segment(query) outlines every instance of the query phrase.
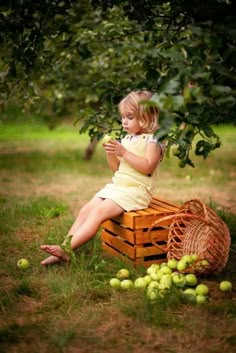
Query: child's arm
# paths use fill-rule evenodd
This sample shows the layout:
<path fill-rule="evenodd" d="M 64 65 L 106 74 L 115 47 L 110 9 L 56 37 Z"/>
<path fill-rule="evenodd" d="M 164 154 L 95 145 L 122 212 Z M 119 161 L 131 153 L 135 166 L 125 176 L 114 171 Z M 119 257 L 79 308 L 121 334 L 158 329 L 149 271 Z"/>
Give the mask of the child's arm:
<path fill-rule="evenodd" d="M 120 157 L 119 157 L 116 155 L 111 153 L 106 149 L 108 148 L 109 150 L 109 144 L 111 143 L 105 143 L 107 144 L 103 144 L 104 149 L 105 147 L 106 152 L 106 156 L 108 165 L 110 169 L 114 172 L 118 170 L 120 163 Z"/>
<path fill-rule="evenodd" d="M 112 156 L 121 157 L 135 169 L 140 172 L 144 174 L 152 174 L 162 157 L 162 154 L 161 147 L 155 143 L 148 143 L 146 149 L 145 155 L 144 157 L 138 156 L 133 153 L 128 151 L 117 141 L 110 141 L 112 142 L 108 145 L 106 150 L 109 155 L 111 154 Z"/>

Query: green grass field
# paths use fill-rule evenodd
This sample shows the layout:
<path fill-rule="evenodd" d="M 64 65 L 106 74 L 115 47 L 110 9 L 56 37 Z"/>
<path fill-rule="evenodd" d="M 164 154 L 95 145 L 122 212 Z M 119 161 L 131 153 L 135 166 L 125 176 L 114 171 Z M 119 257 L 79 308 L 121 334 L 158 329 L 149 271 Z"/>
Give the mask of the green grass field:
<path fill-rule="evenodd" d="M 174 289 L 154 303 L 150 303 L 143 292 L 134 289 L 126 292 L 117 291 L 110 287 L 109 281 L 120 268 L 129 268 L 133 279 L 146 273 L 146 269 L 142 267 L 136 268 L 116 258 L 108 257 L 101 249 L 100 231 L 92 241 L 82 247 L 76 255 L 76 261 L 66 266 L 58 265 L 46 269 L 40 266 L 40 262 L 45 256 L 39 248 L 42 243 L 59 243 L 63 240 L 81 205 L 85 202 L 111 178 L 111 173 L 106 166 L 106 161 L 102 147 L 98 144 L 93 159 L 89 162 L 82 159 L 89 140 L 86 135 L 80 135 L 74 126 L 68 122 L 51 131 L 43 125 L 32 122 L 26 123 L 0 124 L 0 311 L 0 352 L 71 353 L 99 352 L 176 353 L 199 353 L 234 352 L 236 341 L 236 272 L 235 268 L 236 252 L 236 197 L 235 193 L 236 155 L 235 126 L 220 126 L 215 129 L 222 141 L 222 147 L 212 153 L 206 161 L 192 156 L 196 167 L 179 168 L 177 159 L 173 157 L 164 160 L 160 168 L 159 177 L 156 194 L 173 201 L 182 203 L 192 198 L 200 198 L 217 212 L 230 228 L 232 242 L 228 263 L 221 273 L 198 279 L 210 287 L 210 299 L 204 306 L 182 302 L 179 292 Z M 229 293 L 220 292 L 218 286 L 221 279 L 227 279 L 233 282 L 233 290 Z M 31 265 L 25 272 L 17 268 L 17 261 L 22 258 L 27 258 Z"/>

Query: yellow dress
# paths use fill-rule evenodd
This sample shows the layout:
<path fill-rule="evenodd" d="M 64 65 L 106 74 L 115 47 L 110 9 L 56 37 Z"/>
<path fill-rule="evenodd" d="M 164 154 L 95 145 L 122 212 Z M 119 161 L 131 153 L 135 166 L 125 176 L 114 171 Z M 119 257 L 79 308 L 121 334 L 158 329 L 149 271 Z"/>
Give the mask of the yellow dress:
<path fill-rule="evenodd" d="M 106 199 L 111 199 L 126 211 L 137 210 L 146 208 L 150 203 L 155 186 L 157 177 L 157 173 L 158 165 L 151 175 L 146 175 L 134 169 L 123 159 L 121 159 L 119 168 L 115 173 L 112 179 L 112 183 L 108 184 L 96 194 L 98 197 Z M 142 134 L 140 135 L 126 135 L 121 142 L 126 149 L 136 155 L 144 157 L 147 143 L 156 143 L 156 141 L 153 137 L 153 134 Z M 162 158 L 164 151 L 164 145 L 160 144 L 162 152 Z"/>

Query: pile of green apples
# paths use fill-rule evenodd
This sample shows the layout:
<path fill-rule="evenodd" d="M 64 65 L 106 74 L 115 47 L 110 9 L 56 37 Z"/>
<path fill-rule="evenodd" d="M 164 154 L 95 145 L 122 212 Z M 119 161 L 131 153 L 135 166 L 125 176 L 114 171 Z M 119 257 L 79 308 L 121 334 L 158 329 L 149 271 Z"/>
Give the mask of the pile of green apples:
<path fill-rule="evenodd" d="M 155 263 L 148 267 L 144 276 L 132 280 L 129 270 L 124 268 L 119 270 L 114 278 L 110 279 L 110 284 L 113 288 L 123 290 L 128 290 L 132 288 L 142 290 L 151 302 L 156 302 L 161 296 L 162 298 L 173 288 L 177 288 L 181 293 L 181 298 L 186 302 L 201 304 L 208 302 L 210 298 L 210 291 L 207 285 L 199 282 L 199 279 L 195 273 L 188 273 L 188 267 L 196 261 L 197 261 L 197 255 L 193 254 L 194 255 L 185 255 L 178 261 L 174 259 L 170 259 L 166 262 L 159 264 Z M 219 290 L 223 292 L 228 292 L 232 290 L 232 283 L 227 280 L 219 282 Z M 201 260 L 201 266 L 208 266 L 209 264 L 207 260 Z"/>

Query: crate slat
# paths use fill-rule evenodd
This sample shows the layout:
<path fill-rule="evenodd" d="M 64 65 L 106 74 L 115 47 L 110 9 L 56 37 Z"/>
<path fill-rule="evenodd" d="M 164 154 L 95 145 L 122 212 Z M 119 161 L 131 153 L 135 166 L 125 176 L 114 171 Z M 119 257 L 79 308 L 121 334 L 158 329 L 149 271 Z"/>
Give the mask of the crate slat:
<path fill-rule="evenodd" d="M 124 254 L 130 258 L 135 259 L 135 248 L 130 245 L 124 241 L 124 240 L 117 236 L 112 235 L 105 230 L 103 230 L 102 233 L 102 238 L 105 243 L 116 249 L 120 252 Z"/>
<path fill-rule="evenodd" d="M 165 254 L 165 246 L 167 245 L 160 245 L 160 248 L 157 248 L 157 247 L 153 245 L 154 246 L 145 247 L 137 246 L 136 249 L 136 258 L 141 258 L 151 256 L 162 254 Z"/>
<path fill-rule="evenodd" d="M 121 215 L 107 221 L 102 224 L 102 247 L 109 255 L 118 256 L 132 263 L 134 266 L 141 265 L 146 267 L 153 263 L 159 263 L 166 260 L 166 246 L 168 238 L 169 227 L 171 221 L 167 220 L 158 224 L 158 227 L 154 227 L 154 222 L 165 216 L 173 214 L 179 210 L 179 205 L 155 196 L 147 209 L 129 212 L 125 212 Z M 152 237 L 159 246 L 156 246 L 150 242 L 149 235 L 149 228 L 152 227 Z"/>

